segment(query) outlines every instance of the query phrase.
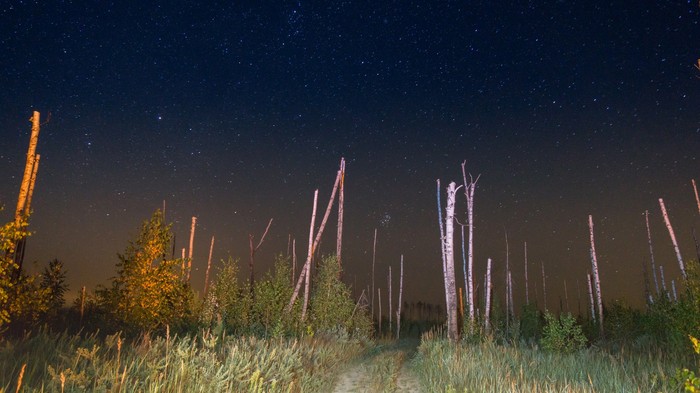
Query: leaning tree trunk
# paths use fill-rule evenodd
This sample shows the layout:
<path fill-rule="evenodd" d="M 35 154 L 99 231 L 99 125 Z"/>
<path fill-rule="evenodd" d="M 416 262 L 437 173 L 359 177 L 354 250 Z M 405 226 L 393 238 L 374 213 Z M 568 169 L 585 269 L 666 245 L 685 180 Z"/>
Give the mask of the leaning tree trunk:
<path fill-rule="evenodd" d="M 191 230 L 189 242 L 189 252 L 187 261 L 186 272 L 186 282 L 190 283 L 190 278 L 191 270 L 193 255 L 193 247 L 195 232 L 197 217 L 193 216 L 191 223 Z"/>
<path fill-rule="evenodd" d="M 599 327 L 601 335 L 604 335 L 603 312 L 603 307 L 600 283 L 600 276 L 598 268 L 597 257 L 595 249 L 593 223 L 592 215 L 589 215 L 589 224 L 590 240 L 591 246 L 590 251 L 593 275 L 597 303 L 598 319 Z"/>
<path fill-rule="evenodd" d="M 680 251 L 673 228 L 672 228 L 668 214 L 665 207 L 664 202 L 660 197 L 659 202 L 663 217 L 671 238 L 676 255 L 681 272 L 684 279 L 687 279 L 687 277 L 683 260 Z"/>
<path fill-rule="evenodd" d="M 255 297 L 254 296 L 255 278 L 254 270 L 255 262 L 255 255 L 262 244 L 268 232 L 274 218 L 271 218 L 268 223 L 266 228 L 257 245 L 254 247 L 254 235 L 249 233 L 249 257 L 250 279 L 249 284 L 251 296 Z"/>
<path fill-rule="evenodd" d="M 15 215 L 15 224 L 18 225 L 28 217 L 29 210 L 26 206 L 31 203 L 29 194 L 32 187 L 32 178 L 38 166 L 36 163 L 37 159 L 36 150 L 40 128 L 40 112 L 34 111 L 31 119 L 32 125 L 32 129 L 26 158 L 25 167 L 18 197 Z M 15 248 L 14 255 L 12 255 L 14 261 L 17 266 L 16 274 L 18 278 L 22 269 L 24 251 L 26 238 L 19 240 Z"/>
<path fill-rule="evenodd" d="M 699 196 L 696 183 L 694 179 L 692 179 L 692 184 L 694 191 L 694 193 L 698 210 L 699 214 L 700 212 L 700 196 Z"/>
<path fill-rule="evenodd" d="M 648 210 L 645 210 L 645 214 L 647 234 L 651 261 L 651 266 L 653 278 L 656 294 L 657 296 L 659 293 L 659 286 L 656 273 L 656 268 L 651 237 L 649 221 L 649 214 Z"/>
<path fill-rule="evenodd" d="M 589 272 L 587 275 L 588 293 L 589 297 L 589 301 L 590 313 L 592 321 L 595 322 L 596 320 L 595 308 L 595 304 L 592 286 L 591 274 Z"/>
<path fill-rule="evenodd" d="M 215 238 L 216 237 L 212 236 L 210 247 L 209 255 L 205 275 L 205 281 L 204 286 L 203 297 L 206 298 L 208 290 L 209 279 L 209 275 L 211 266 L 211 262 L 212 258 L 215 239 Z"/>

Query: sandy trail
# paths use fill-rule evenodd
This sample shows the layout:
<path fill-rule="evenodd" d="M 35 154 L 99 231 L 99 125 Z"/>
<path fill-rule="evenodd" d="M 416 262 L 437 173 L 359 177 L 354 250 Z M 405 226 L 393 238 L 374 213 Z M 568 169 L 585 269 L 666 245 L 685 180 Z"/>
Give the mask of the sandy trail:
<path fill-rule="evenodd" d="M 372 377 L 371 373 L 373 369 L 372 365 L 377 356 L 376 354 L 370 358 L 364 360 L 362 363 L 351 366 L 340 375 L 333 391 L 335 393 L 375 393 L 372 387 Z M 416 376 L 412 373 L 406 361 L 404 361 L 399 371 L 394 392 L 409 393 L 421 393 L 425 392 Z M 398 350 L 406 353 L 403 359 L 408 360 L 416 348 L 407 349 L 402 348 Z M 389 347 L 386 351 L 397 351 L 396 347 Z"/>

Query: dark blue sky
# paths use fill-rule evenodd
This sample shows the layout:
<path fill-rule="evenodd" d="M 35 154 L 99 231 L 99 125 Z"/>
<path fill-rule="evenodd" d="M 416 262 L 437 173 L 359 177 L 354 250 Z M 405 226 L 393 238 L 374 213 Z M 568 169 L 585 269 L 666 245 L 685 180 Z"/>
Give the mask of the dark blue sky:
<path fill-rule="evenodd" d="M 258 258 L 262 272 L 277 252 L 285 251 L 289 233 L 299 239 L 299 255 L 304 254 L 313 190 L 319 187 L 324 208 L 341 155 L 347 159 L 346 220 L 346 277 L 364 287 L 370 265 L 373 228 L 379 227 L 378 268 L 382 274 L 405 253 L 407 269 L 407 299 L 443 300 L 434 179 L 459 180 L 462 159 L 473 174 L 482 174 L 476 193 L 476 266 L 480 274 L 489 256 L 501 271 L 505 258 L 504 229 L 508 231 L 517 294 L 522 291 L 522 242 L 527 241 L 534 285 L 539 282 L 539 262 L 546 264 L 551 292 L 583 281 L 589 265 L 587 215 L 594 215 L 605 298 L 641 299 L 641 264 L 648 260 L 643 212 L 650 209 L 658 262 L 665 263 L 668 281 L 679 273 L 656 199 L 664 197 L 686 259 L 695 255 L 690 229 L 700 224 L 689 179 L 699 178 L 700 124 L 700 72 L 693 67 L 700 55 L 697 2 L 551 2 L 510 4 L 486 2 L 283 2 L 265 5 L 175 1 L 128 5 L 121 2 L 8 2 L 0 4 L 0 177 L 5 185 L 0 191 L 5 218 L 14 211 L 33 109 L 52 119 L 42 129 L 38 151 L 42 154 L 27 258 L 43 264 L 55 256 L 65 262 L 73 288 L 107 283 L 120 253 L 143 221 L 166 199 L 180 248 L 185 245 L 191 215 L 199 216 L 194 279 L 201 281 L 210 235 L 217 235 L 216 260 L 230 255 L 246 259 L 248 232 L 260 234 L 271 216 L 275 221 Z M 330 230 L 321 249 L 331 252 L 335 241 Z"/>

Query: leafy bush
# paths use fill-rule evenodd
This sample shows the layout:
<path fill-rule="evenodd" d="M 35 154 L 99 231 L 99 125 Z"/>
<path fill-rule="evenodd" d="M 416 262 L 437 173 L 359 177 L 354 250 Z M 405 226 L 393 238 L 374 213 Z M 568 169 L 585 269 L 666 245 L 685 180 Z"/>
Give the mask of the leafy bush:
<path fill-rule="evenodd" d="M 541 341 L 542 347 L 548 350 L 561 353 L 571 353 L 585 347 L 587 340 L 583 333 L 580 325 L 578 325 L 574 317 L 569 313 L 562 313 L 558 318 L 548 312 L 544 312 L 545 324 Z"/>

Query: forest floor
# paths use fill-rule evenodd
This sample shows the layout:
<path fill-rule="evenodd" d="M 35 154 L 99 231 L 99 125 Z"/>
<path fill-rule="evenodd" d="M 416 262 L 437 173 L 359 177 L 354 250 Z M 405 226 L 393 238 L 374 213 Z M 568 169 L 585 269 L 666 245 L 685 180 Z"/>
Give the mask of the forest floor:
<path fill-rule="evenodd" d="M 361 359 L 357 363 L 351 364 L 338 378 L 333 393 L 380 392 L 396 392 L 419 393 L 427 391 L 421 385 L 419 381 L 410 368 L 409 361 L 414 355 L 420 340 L 401 340 L 379 346 L 378 350 Z"/>

